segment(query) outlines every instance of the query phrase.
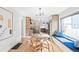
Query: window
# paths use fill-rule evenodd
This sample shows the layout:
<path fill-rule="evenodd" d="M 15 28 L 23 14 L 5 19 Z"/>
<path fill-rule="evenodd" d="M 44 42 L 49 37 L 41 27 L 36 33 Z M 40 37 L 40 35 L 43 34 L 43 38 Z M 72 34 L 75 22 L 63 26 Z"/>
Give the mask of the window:
<path fill-rule="evenodd" d="M 72 24 L 73 22 L 72 27 L 78 29 L 79 29 L 79 14 L 72 16 Z"/>
<path fill-rule="evenodd" d="M 79 38 L 79 14 L 75 14 L 77 15 L 73 15 L 65 18 L 61 20 L 62 28 L 62 32 L 63 32 L 69 36 L 70 36 L 77 39 Z"/>
<path fill-rule="evenodd" d="M 67 17 L 67 18 L 62 19 L 62 31 L 64 31 L 65 33 L 66 29 L 72 28 L 71 27 L 71 23 L 72 25 L 71 21 L 71 17 Z"/>

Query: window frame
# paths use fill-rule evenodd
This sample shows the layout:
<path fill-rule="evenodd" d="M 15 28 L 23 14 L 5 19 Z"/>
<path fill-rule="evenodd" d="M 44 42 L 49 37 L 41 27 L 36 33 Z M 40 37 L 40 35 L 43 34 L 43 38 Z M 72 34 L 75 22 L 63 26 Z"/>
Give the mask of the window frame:
<path fill-rule="evenodd" d="M 75 15 L 79 14 L 79 11 L 78 11 L 74 13 L 61 18 L 60 19 L 60 26 L 61 30 L 60 28 L 61 32 L 63 31 L 62 28 L 62 20 L 68 17 L 72 17 L 71 18 Z M 71 21 L 73 22 L 73 20 Z M 72 23 L 72 24 L 73 24 L 74 23 Z M 73 27 L 73 26 L 72 25 L 72 27 Z"/>

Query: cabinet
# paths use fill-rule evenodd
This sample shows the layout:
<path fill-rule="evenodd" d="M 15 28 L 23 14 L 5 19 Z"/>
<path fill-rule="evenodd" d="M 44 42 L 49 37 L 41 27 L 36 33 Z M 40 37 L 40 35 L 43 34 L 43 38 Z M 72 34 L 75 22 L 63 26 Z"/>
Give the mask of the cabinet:
<path fill-rule="evenodd" d="M 53 15 L 50 23 L 50 34 L 51 36 L 54 32 L 59 30 L 59 15 Z"/>
<path fill-rule="evenodd" d="M 26 35 L 29 36 L 30 34 L 30 20 L 31 18 L 30 17 L 26 17 Z"/>

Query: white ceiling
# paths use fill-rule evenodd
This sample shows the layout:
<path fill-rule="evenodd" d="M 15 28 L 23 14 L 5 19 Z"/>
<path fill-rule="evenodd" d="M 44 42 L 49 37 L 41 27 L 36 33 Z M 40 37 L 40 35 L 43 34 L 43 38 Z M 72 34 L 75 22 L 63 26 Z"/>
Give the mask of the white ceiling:
<path fill-rule="evenodd" d="M 35 17 L 38 13 L 39 14 L 40 13 L 39 8 L 40 7 L 11 7 L 22 15 L 25 16 Z M 68 8 L 69 7 L 42 7 L 42 9 L 41 9 L 45 16 L 48 17 L 55 14 L 59 14 Z"/>

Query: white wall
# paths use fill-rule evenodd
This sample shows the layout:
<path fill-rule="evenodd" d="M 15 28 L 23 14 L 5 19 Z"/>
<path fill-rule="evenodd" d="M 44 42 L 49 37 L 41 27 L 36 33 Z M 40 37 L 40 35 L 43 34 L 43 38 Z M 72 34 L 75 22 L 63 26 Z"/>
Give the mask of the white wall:
<path fill-rule="evenodd" d="M 51 37 L 53 33 L 52 32 L 53 28 L 52 27 L 52 19 L 50 19 L 50 35 Z"/>
<path fill-rule="evenodd" d="M 24 16 L 21 21 L 22 26 L 21 24 L 22 31 L 21 29 L 21 35 L 22 37 L 26 37 L 26 17 Z"/>
<path fill-rule="evenodd" d="M 0 41 L 0 51 L 8 51 L 10 49 L 19 42 L 21 41 L 21 22 L 22 16 L 18 13 L 12 9 L 11 10 L 11 6 L 10 8 L 8 7 L 6 8 L 4 8 L 11 11 L 12 13 L 13 11 L 13 37 L 6 39 L 2 41 Z"/>

